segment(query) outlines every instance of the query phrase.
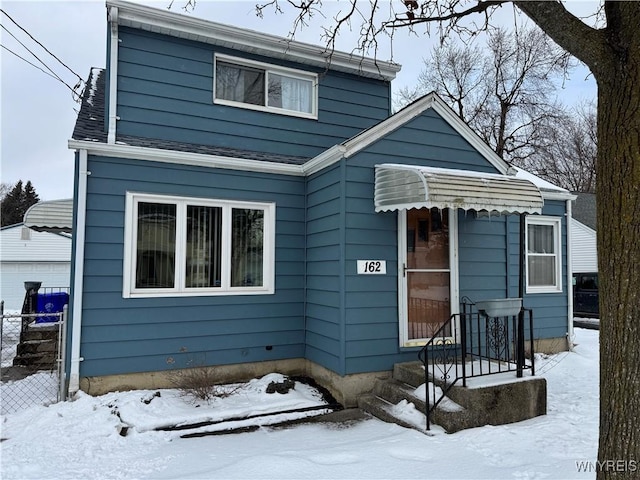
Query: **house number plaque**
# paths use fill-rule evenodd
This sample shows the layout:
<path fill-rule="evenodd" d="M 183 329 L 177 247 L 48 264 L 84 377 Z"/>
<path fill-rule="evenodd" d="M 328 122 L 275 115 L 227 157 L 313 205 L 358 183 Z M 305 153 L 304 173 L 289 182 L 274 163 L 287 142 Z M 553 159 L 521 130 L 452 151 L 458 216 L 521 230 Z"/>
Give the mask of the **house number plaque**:
<path fill-rule="evenodd" d="M 386 274 L 386 260 L 357 260 L 357 274 Z"/>

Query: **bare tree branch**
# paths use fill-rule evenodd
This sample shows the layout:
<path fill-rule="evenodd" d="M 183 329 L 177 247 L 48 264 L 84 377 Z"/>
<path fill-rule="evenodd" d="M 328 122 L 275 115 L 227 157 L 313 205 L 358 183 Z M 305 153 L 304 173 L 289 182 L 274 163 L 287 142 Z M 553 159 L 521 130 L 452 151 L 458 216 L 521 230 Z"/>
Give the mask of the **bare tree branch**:
<path fill-rule="evenodd" d="M 559 2 L 545 1 L 513 1 L 514 5 L 523 12 L 559 45 L 584 63 L 594 72 L 608 67 L 606 60 L 611 50 L 606 41 L 605 30 L 598 30 L 587 25 L 571 13 Z"/>

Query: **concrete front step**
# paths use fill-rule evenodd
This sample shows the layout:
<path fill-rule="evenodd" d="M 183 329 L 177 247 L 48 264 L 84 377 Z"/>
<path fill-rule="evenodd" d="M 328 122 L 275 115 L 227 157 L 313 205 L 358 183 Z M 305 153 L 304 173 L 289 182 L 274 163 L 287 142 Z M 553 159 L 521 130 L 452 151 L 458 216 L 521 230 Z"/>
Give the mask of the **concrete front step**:
<path fill-rule="evenodd" d="M 395 415 L 392 410 L 395 404 L 390 402 L 385 399 L 371 393 L 362 395 L 358 399 L 358 404 L 359 408 L 385 422 L 392 423 L 408 428 L 414 429 L 422 432 L 426 432 L 426 418 L 422 426 L 411 423 Z"/>
<path fill-rule="evenodd" d="M 393 371 L 393 378 L 399 381 L 412 386 L 417 387 L 425 383 L 425 371 L 422 363 L 418 361 L 408 362 L 395 364 Z"/>
<path fill-rule="evenodd" d="M 440 426 L 450 433 L 465 429 L 486 425 L 498 425 L 516 422 L 546 414 L 546 382 L 544 378 L 536 377 L 516 378 L 514 373 L 469 379 L 467 388 L 456 384 L 448 391 L 446 396 L 431 415 L 431 422 Z M 360 398 L 358 404 L 364 410 L 380 419 L 407 427 L 422 430 L 393 414 L 393 406 L 404 400 L 413 404 L 418 412 L 425 413 L 425 401 L 416 396 L 415 388 L 425 383 L 424 369 L 419 361 L 394 365 L 393 378 L 376 382 L 372 392 Z"/>

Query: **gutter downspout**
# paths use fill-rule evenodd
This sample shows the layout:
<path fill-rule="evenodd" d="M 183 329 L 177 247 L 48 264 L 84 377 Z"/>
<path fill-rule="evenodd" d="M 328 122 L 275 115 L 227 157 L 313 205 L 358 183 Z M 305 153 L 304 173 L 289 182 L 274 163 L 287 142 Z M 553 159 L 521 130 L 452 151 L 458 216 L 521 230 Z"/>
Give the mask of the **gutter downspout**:
<path fill-rule="evenodd" d="M 566 219 L 567 225 L 566 230 L 567 242 L 566 240 L 567 248 L 567 289 L 568 311 L 567 345 L 569 350 L 572 351 L 572 340 L 574 335 L 573 322 L 573 277 L 572 250 L 571 246 L 572 230 L 571 226 L 572 220 L 572 200 L 570 199 L 566 201 Z"/>
<path fill-rule="evenodd" d="M 87 169 L 88 150 L 79 150 L 77 205 L 76 222 L 74 226 L 74 231 L 76 246 L 74 264 L 75 264 L 73 290 L 73 301 L 71 343 L 71 352 L 69 386 L 69 397 L 79 391 L 79 375 L 80 363 L 83 359 L 80 355 L 80 350 L 82 310 L 84 261 L 85 241 L 86 211 L 87 178 L 90 173 Z"/>
<path fill-rule="evenodd" d="M 116 111 L 117 107 L 117 76 L 118 54 L 119 41 L 118 36 L 118 8 L 112 6 L 109 10 L 110 34 L 110 47 L 109 70 L 109 93 L 108 116 L 108 129 L 107 144 L 114 144 L 116 140 L 116 124 L 118 119 Z"/>

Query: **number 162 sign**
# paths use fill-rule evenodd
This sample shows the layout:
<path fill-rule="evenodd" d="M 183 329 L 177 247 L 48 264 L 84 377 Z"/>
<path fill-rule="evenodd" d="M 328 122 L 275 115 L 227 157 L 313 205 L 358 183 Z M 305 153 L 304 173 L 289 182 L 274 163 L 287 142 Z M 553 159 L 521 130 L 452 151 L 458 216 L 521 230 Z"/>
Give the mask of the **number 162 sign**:
<path fill-rule="evenodd" d="M 382 260 L 357 260 L 357 274 L 386 274 L 386 261 Z"/>

